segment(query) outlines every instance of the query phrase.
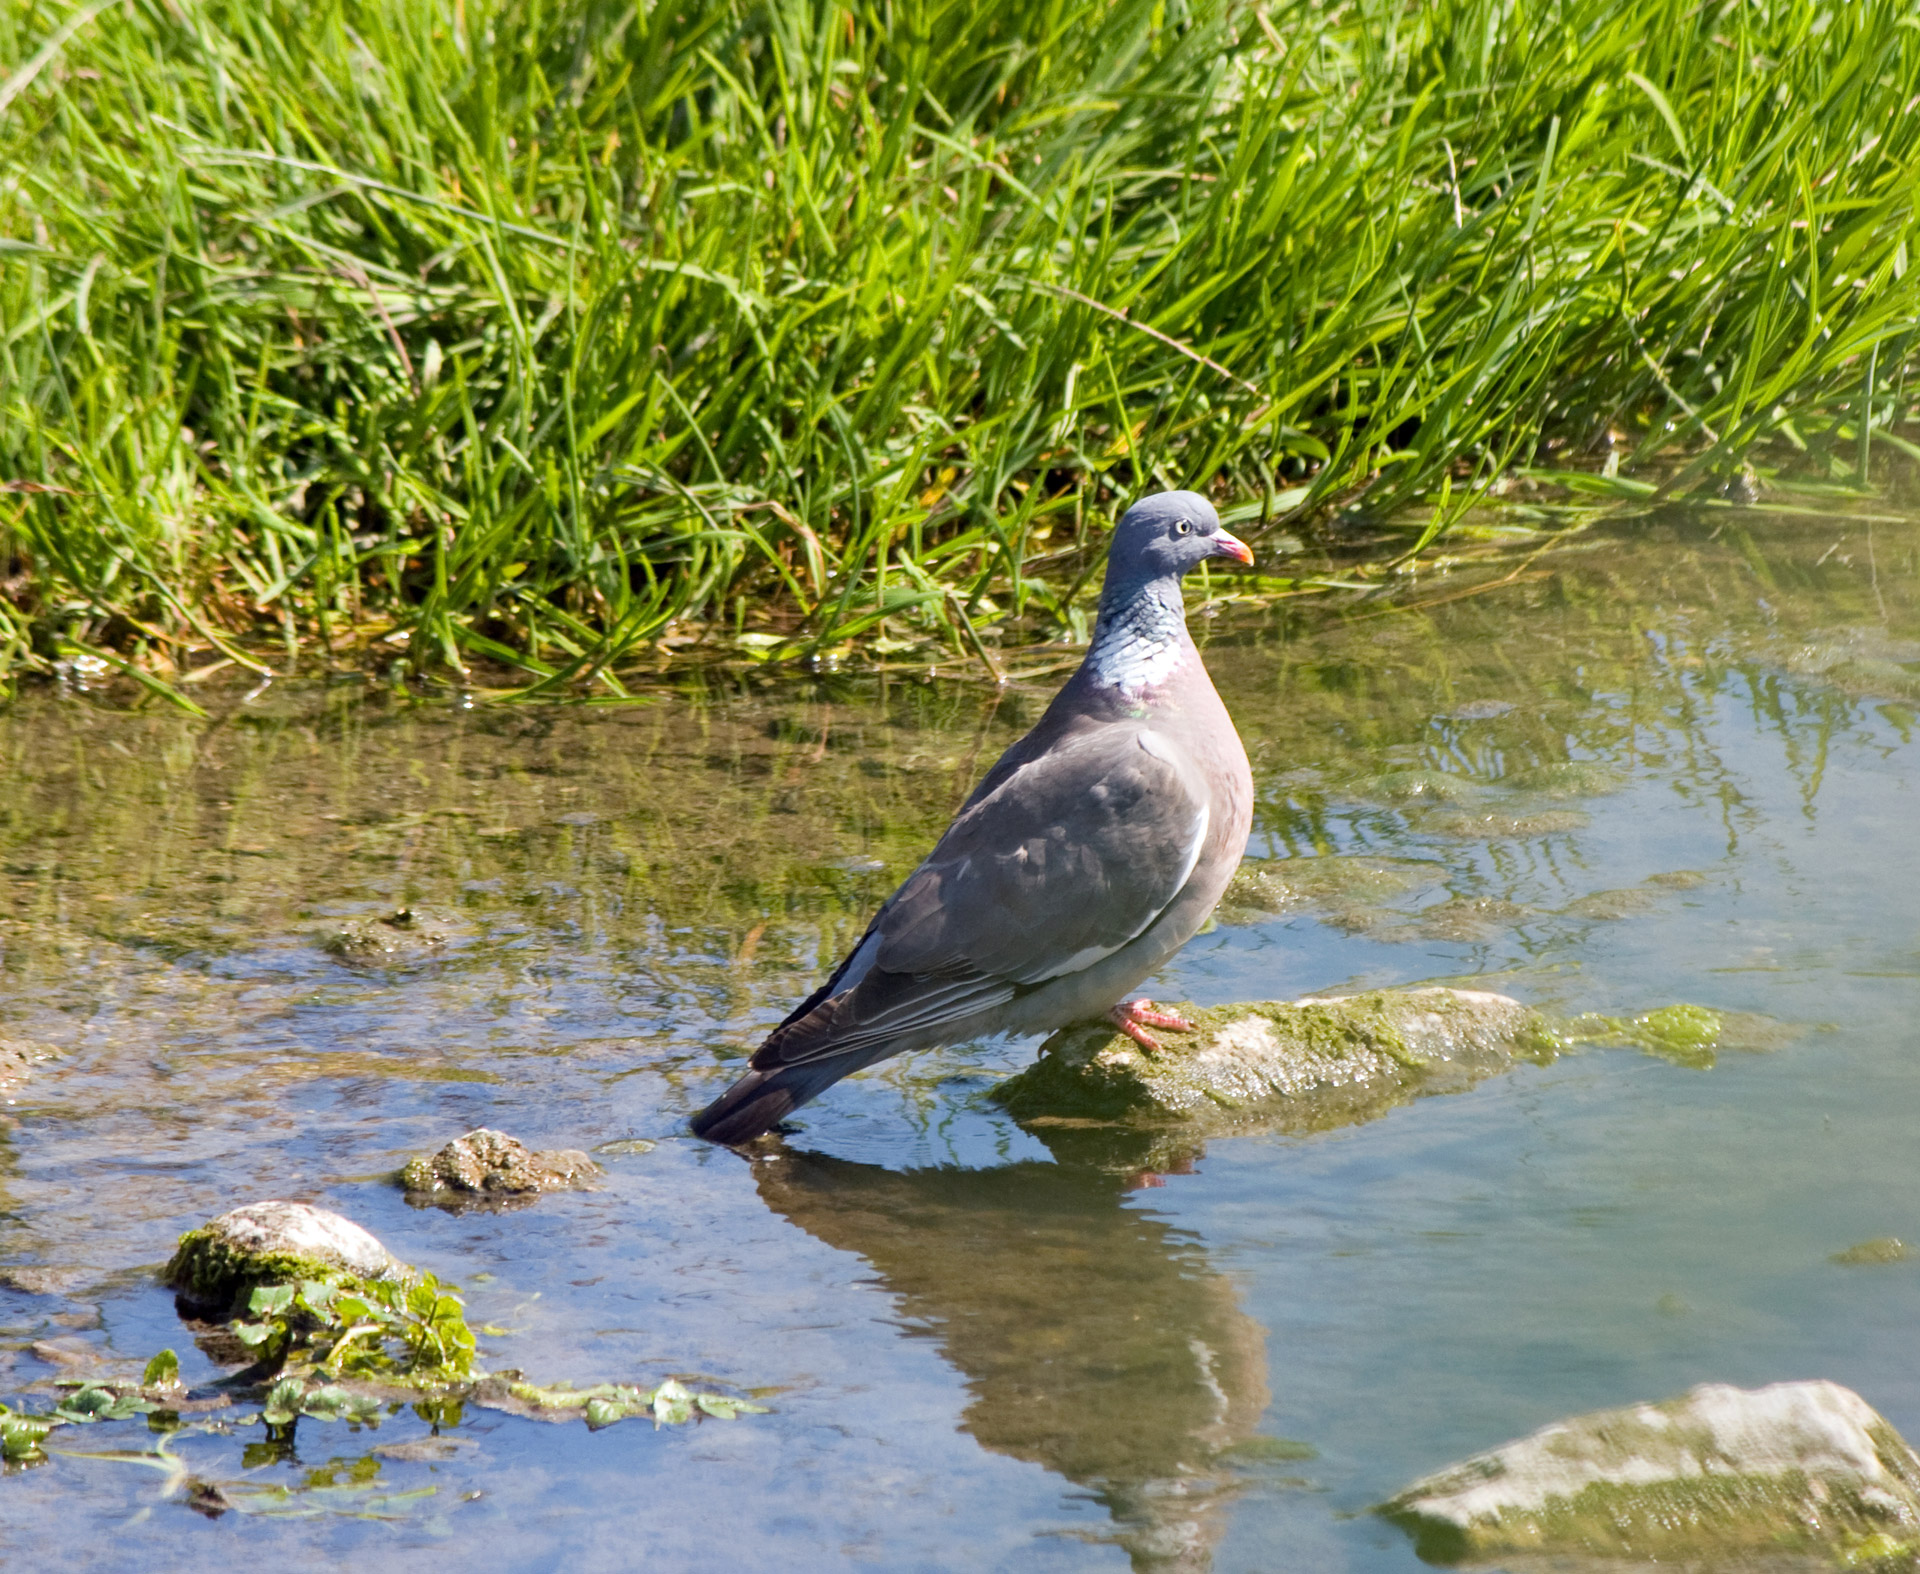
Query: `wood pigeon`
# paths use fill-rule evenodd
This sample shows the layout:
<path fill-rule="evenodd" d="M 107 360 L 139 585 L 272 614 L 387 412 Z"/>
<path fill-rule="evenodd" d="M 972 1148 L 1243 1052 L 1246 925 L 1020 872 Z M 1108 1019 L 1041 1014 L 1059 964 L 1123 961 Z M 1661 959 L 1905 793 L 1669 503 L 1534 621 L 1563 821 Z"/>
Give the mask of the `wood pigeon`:
<path fill-rule="evenodd" d="M 1244 851 L 1251 821 L 1252 781 L 1244 749 L 1186 628 L 1180 578 L 1209 557 L 1252 563 L 1251 549 L 1223 528 L 1206 498 L 1175 490 L 1146 497 L 1128 510 L 1113 534 L 1092 642 L 1082 663 L 1035 726 L 1004 753 L 968 799 L 931 853 L 880 908 L 862 939 L 823 986 L 791 1012 L 752 1056 L 749 1071 L 691 1121 L 694 1134 L 725 1145 L 753 1139 L 848 1074 L 901 1052 L 1001 1033 L 1035 1034 L 1105 1015 L 1150 1051 L 1159 1048 L 1146 1029 L 1188 1030 L 1192 1025 L 1142 999 L 1116 1005 L 1195 933 L 1221 896 Z"/>

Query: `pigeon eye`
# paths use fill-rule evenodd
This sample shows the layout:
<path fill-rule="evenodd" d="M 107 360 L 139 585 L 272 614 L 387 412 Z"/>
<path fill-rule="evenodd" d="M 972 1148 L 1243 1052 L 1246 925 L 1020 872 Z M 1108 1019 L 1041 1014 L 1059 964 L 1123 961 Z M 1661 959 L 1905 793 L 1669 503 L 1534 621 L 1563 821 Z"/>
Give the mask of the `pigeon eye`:
<path fill-rule="evenodd" d="M 1177 533 L 1181 535 L 1186 535 L 1190 533 L 1192 528 L 1190 523 L 1183 520 L 1177 524 Z"/>

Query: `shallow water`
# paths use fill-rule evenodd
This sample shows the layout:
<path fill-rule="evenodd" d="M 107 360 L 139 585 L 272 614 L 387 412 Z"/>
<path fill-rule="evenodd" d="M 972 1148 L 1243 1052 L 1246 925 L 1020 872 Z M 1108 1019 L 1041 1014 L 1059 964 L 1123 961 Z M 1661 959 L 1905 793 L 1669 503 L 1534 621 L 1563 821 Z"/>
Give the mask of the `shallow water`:
<path fill-rule="evenodd" d="M 178 1453 L 251 1511 L 200 1516 L 153 1469 L 67 1453 L 0 1479 L 0 1556 L 82 1569 L 185 1569 L 236 1556 L 373 1570 L 478 1554 L 492 1570 L 703 1568 L 1406 1570 L 1420 1567 L 1403 1533 L 1363 1512 L 1415 1475 L 1576 1410 L 1668 1395 L 1701 1380 L 1838 1379 L 1920 1438 L 1920 1261 L 1842 1267 L 1831 1255 L 1869 1237 L 1919 1235 L 1915 725 L 1920 698 L 1920 526 L 1743 512 L 1621 527 L 1484 594 L 1446 577 L 1360 614 L 1291 603 L 1205 619 L 1208 661 L 1249 745 L 1261 791 L 1252 849 L 1297 896 L 1278 916 L 1240 909 L 1189 945 L 1151 992 L 1212 1003 L 1366 984 L 1469 978 L 1568 1013 L 1696 1002 L 1754 1018 L 1710 1070 L 1592 1050 L 1324 1134 L 1216 1139 L 1186 1172 L 1147 1187 L 1014 1125 L 982 1096 L 1034 1046 L 996 1042 L 914 1057 L 833 1089 L 775 1160 L 752 1165 L 679 1134 L 766 1028 L 819 979 L 992 758 L 1037 715 L 1058 675 L 1016 688 L 709 676 L 628 706 L 472 712 L 314 683 L 216 699 L 213 724 L 43 691 L 0 711 L 0 1036 L 59 1048 L 12 1097 L 0 1152 L 0 1391 L 48 1379 L 48 1339 L 134 1360 L 171 1345 L 194 1382 L 216 1377 L 151 1276 L 181 1230 L 263 1195 L 320 1201 L 367 1225 L 402 1258 L 466 1285 L 488 1364 L 582 1382 L 693 1375 L 763 1394 L 772 1414 L 656 1432 L 642 1420 L 593 1433 L 468 1408 L 424 1451 L 432 1426 L 408 1409 L 370 1429 L 302 1420 L 295 1458 L 195 1435 Z M 542 1147 L 614 1144 L 601 1188 L 498 1214 L 410 1207 L 387 1177 L 409 1156 L 483 1123 Z M 328 953 L 329 931 L 407 905 L 446 916 L 454 936 L 437 954 L 371 968 Z M 93 1452 L 146 1446 L 140 1422 L 58 1432 L 54 1446 Z"/>

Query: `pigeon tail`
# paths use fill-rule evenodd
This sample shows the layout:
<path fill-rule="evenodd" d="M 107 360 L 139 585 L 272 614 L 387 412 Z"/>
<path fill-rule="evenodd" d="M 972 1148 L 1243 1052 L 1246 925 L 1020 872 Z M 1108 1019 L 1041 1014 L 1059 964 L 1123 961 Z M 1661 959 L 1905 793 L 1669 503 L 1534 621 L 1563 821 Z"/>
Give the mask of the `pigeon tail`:
<path fill-rule="evenodd" d="M 739 1145 L 773 1130 L 784 1118 L 847 1074 L 872 1060 L 872 1054 L 854 1053 L 780 1068 L 769 1072 L 750 1071 L 690 1121 L 693 1135 L 724 1145 Z"/>

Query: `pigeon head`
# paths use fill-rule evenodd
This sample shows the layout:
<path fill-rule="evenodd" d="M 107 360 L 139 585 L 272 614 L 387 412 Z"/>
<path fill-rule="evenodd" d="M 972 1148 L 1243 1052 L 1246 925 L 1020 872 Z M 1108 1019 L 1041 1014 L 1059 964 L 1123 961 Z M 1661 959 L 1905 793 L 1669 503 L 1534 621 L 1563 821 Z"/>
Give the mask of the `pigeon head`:
<path fill-rule="evenodd" d="M 1251 549 L 1221 526 L 1214 508 L 1199 494 L 1187 491 L 1171 491 L 1148 496 L 1131 506 L 1116 528 L 1109 547 L 1107 579 L 1108 593 L 1133 591 L 1153 582 L 1179 578 L 1208 558 L 1227 557 L 1248 565 L 1253 561 Z"/>
<path fill-rule="evenodd" d="M 1193 654 L 1179 582 L 1189 570 L 1211 557 L 1227 557 L 1250 565 L 1251 549 L 1222 527 L 1212 506 L 1196 492 L 1174 491 L 1145 497 L 1126 512 L 1112 536 L 1097 621 L 1085 668 L 1094 685 L 1134 697 L 1169 680 Z"/>

